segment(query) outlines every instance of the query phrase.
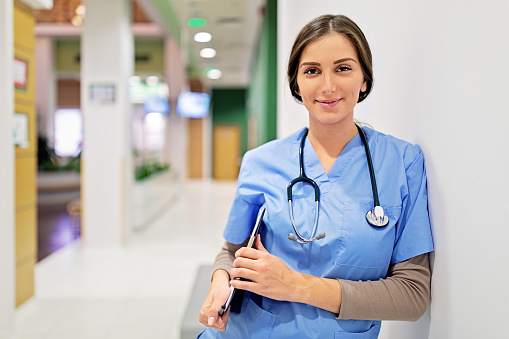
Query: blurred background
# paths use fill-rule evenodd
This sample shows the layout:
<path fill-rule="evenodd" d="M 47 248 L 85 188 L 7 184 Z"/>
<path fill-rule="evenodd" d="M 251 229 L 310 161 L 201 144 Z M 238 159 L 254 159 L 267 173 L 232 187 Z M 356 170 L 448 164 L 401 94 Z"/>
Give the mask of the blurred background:
<path fill-rule="evenodd" d="M 504 222 L 509 206 L 507 195 L 509 164 L 508 112 L 509 74 L 509 3 L 505 1 L 388 1 L 222 0 L 4 0 L 0 6 L 0 217 L 0 338 L 194 338 L 201 328 L 195 319 L 209 281 L 209 267 L 222 242 L 221 233 L 231 204 L 242 155 L 248 150 L 276 138 L 286 136 L 307 124 L 307 111 L 292 100 L 284 74 L 293 39 L 303 25 L 321 13 L 346 14 L 363 29 L 373 52 L 375 83 L 371 96 L 356 108 L 356 118 L 381 131 L 420 145 L 426 158 L 430 211 L 436 249 L 433 259 L 432 303 L 426 315 L 416 323 L 384 322 L 380 338 L 507 338 L 509 331 L 505 324 L 509 302 L 507 264 L 509 231 Z"/>

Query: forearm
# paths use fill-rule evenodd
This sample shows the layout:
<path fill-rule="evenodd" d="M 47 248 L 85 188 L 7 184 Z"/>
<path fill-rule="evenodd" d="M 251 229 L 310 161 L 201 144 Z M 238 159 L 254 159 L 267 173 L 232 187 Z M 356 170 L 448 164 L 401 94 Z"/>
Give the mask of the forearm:
<path fill-rule="evenodd" d="M 228 275 L 233 265 L 233 261 L 235 260 L 235 253 L 238 249 L 247 245 L 247 238 L 246 241 L 239 245 L 232 244 L 228 242 L 224 243 L 220 251 L 217 255 L 214 263 L 212 269 L 212 275 L 219 269 L 226 271 Z"/>
<path fill-rule="evenodd" d="M 341 286 L 338 280 L 334 279 L 321 278 L 296 272 L 297 276 L 292 291 L 290 295 L 291 301 L 308 304 L 331 312 L 336 314 L 339 313 L 342 297 L 342 293 Z"/>
<path fill-rule="evenodd" d="M 374 281 L 358 281 L 327 279 L 303 274 L 296 272 L 288 287 L 290 301 L 304 303 L 335 313 L 338 319 L 417 321 L 427 309 L 430 296 L 430 281 L 429 258 L 427 253 L 390 266 L 387 278 Z"/>

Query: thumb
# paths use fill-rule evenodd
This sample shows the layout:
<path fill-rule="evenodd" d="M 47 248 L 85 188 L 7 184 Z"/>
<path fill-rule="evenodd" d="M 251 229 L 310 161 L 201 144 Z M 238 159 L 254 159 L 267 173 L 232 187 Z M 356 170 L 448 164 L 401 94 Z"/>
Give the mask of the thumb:
<path fill-rule="evenodd" d="M 256 240 L 255 241 L 255 248 L 260 251 L 264 252 L 268 252 L 263 245 L 261 241 L 261 237 L 258 233 Z"/>
<path fill-rule="evenodd" d="M 214 325 L 217 321 L 219 318 L 219 310 L 221 309 L 222 303 L 221 299 L 216 297 L 210 306 L 210 307 L 207 313 L 207 321 L 209 326 Z"/>
<path fill-rule="evenodd" d="M 215 324 L 219 318 L 219 310 L 221 306 L 219 306 L 214 303 L 213 306 L 212 304 L 207 315 L 207 322 L 209 326 L 211 326 Z"/>

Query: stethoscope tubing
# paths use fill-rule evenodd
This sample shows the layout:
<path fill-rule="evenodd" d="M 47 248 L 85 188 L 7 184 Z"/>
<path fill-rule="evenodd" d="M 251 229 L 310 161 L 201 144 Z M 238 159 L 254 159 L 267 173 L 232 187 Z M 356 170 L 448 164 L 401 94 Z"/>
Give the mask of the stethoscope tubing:
<path fill-rule="evenodd" d="M 315 235 L 317 227 L 320 196 L 320 191 L 319 187 L 314 180 L 306 176 L 304 169 L 303 155 L 305 140 L 309 131 L 307 128 L 301 139 L 299 150 L 299 167 L 300 172 L 298 177 L 292 180 L 287 187 L 287 194 L 289 205 L 290 215 L 292 226 L 297 237 L 293 234 L 289 234 L 288 238 L 291 240 L 302 244 L 312 242 L 326 236 L 323 232 L 316 236 Z M 294 221 L 292 201 L 292 192 L 294 184 L 299 182 L 307 182 L 313 186 L 315 193 L 315 220 L 311 236 L 308 238 L 303 237 L 298 231 Z M 369 224 L 375 227 L 385 227 L 388 223 L 389 219 L 384 213 L 383 209 L 380 205 L 379 201 L 378 192 L 373 164 L 367 139 L 364 132 L 360 126 L 355 124 L 364 146 L 368 165 L 374 203 L 374 209 L 367 212 L 366 219 Z"/>
<path fill-rule="evenodd" d="M 287 188 L 287 195 L 289 204 L 290 216 L 292 224 L 294 231 L 298 238 L 294 238 L 290 233 L 288 239 L 296 241 L 300 243 L 307 243 L 316 240 L 315 234 L 317 227 L 320 196 L 320 191 L 318 186 L 315 181 L 310 178 L 306 176 L 304 169 L 303 158 L 303 152 L 305 140 L 308 133 L 308 129 L 307 128 L 304 134 L 301 139 L 299 150 L 299 161 L 300 173 L 298 177 L 292 180 L 289 184 Z M 308 238 L 303 237 L 298 231 L 295 223 L 293 215 L 292 196 L 293 196 L 292 191 L 294 184 L 302 181 L 306 182 L 312 185 L 314 189 L 315 195 L 315 219 L 313 229 L 310 237 Z"/>
<path fill-rule="evenodd" d="M 376 180 L 374 173 L 374 169 L 372 161 L 371 154 L 365 134 L 361 127 L 359 125 L 355 124 L 359 132 L 359 134 L 363 142 L 366 154 L 369 169 L 372 191 L 374 202 L 374 206 L 380 206 L 377 187 Z"/>

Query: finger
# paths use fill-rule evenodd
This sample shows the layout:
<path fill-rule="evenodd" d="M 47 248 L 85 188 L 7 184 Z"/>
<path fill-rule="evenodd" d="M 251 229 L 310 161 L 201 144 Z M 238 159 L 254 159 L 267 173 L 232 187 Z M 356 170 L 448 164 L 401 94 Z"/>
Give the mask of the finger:
<path fill-rule="evenodd" d="M 213 328 L 223 332 L 226 330 L 226 326 L 227 324 L 230 311 L 230 309 L 228 309 L 228 310 L 223 316 L 219 317 L 216 323 Z"/>
<path fill-rule="evenodd" d="M 251 248 L 243 247 L 241 248 L 235 252 L 235 257 L 237 258 L 241 257 L 255 260 L 259 259 L 261 257 L 260 253 L 261 255 L 260 251 L 254 248 Z"/>
<path fill-rule="evenodd" d="M 214 300 L 213 304 L 210 307 L 207 313 L 207 322 L 209 325 L 213 325 L 220 319 L 219 312 L 221 309 L 222 305 L 224 305 L 226 301 L 227 297 L 227 295 L 225 298 L 221 298 Z"/>
<path fill-rule="evenodd" d="M 235 259 L 233 263 L 233 268 L 243 268 L 254 269 L 256 262 L 259 259 L 254 259 L 243 257 L 239 257 Z"/>
<path fill-rule="evenodd" d="M 235 288 L 239 289 L 252 292 L 257 293 L 257 288 L 258 284 L 256 282 L 252 281 L 247 281 L 236 279 L 234 281 L 233 279 L 231 283 Z"/>
<path fill-rule="evenodd" d="M 231 275 L 234 281 L 235 280 L 240 279 L 244 279 L 256 281 L 258 279 L 259 275 L 257 271 L 245 268 L 233 268 L 231 271 Z"/>
<path fill-rule="evenodd" d="M 221 318 L 223 317 L 219 316 L 218 311 L 216 311 L 212 310 L 212 313 L 208 313 L 207 315 L 202 318 L 200 318 L 200 322 L 206 326 L 209 327 L 223 331 L 224 331 L 225 327 L 225 321 Z"/>
<path fill-rule="evenodd" d="M 268 252 L 263 245 L 261 241 L 261 236 L 258 234 L 255 241 L 255 245 L 254 247 L 258 250 L 264 252 Z"/>
<path fill-rule="evenodd" d="M 209 312 L 208 315 L 203 318 L 206 320 L 200 322 L 208 327 L 210 327 L 216 329 L 220 331 L 224 331 L 226 329 L 226 325 L 229 314 L 229 308 L 226 313 L 221 316 L 219 316 L 219 310 L 213 309 L 212 307 L 209 309 L 210 313 Z"/>

